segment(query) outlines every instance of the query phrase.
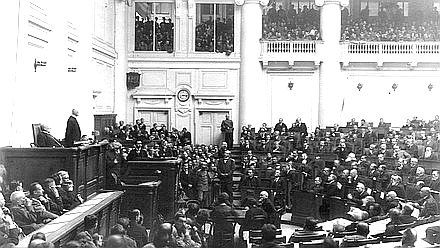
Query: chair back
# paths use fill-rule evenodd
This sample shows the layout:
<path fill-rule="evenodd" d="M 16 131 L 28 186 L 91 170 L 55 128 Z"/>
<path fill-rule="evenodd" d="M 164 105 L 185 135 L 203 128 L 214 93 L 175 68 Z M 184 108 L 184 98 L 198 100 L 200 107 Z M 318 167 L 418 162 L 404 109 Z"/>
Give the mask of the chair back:
<path fill-rule="evenodd" d="M 386 236 L 382 238 L 382 243 L 395 242 L 400 242 L 402 240 L 402 236 Z"/>
<path fill-rule="evenodd" d="M 299 231 L 301 232 L 296 232 L 293 234 L 289 240 L 289 242 L 296 242 L 294 243 L 301 242 L 308 242 L 314 240 L 324 239 L 327 235 L 327 233 L 320 231 L 322 232 L 303 232 Z"/>
<path fill-rule="evenodd" d="M 372 238 L 368 239 L 352 240 L 344 240 L 343 242 L 345 245 L 345 247 L 357 247 L 366 245 L 371 244 L 379 244 L 380 242 L 380 238 Z"/>
<path fill-rule="evenodd" d="M 39 147 L 38 140 L 37 142 L 37 138 L 39 134 L 39 132 L 40 134 L 42 130 L 41 128 L 41 124 L 32 124 L 32 128 L 33 134 L 34 144 L 38 147 Z"/>
<path fill-rule="evenodd" d="M 299 244 L 299 248 L 323 248 L 324 246 L 323 240 L 314 240 L 316 241 L 304 242 L 300 242 Z"/>

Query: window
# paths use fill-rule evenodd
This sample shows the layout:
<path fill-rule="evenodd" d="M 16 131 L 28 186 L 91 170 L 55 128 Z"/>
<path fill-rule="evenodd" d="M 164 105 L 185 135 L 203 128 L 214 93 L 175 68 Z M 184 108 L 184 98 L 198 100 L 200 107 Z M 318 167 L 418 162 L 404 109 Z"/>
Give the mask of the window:
<path fill-rule="evenodd" d="M 174 40 L 173 6 L 173 3 L 157 3 L 137 2 L 135 5 L 135 51 L 162 51 L 173 52 Z"/>
<path fill-rule="evenodd" d="M 195 51 L 200 52 L 210 52 L 225 53 L 228 55 L 234 51 L 234 5 L 230 4 L 196 4 L 196 10 L 197 14 L 195 36 Z"/>
<path fill-rule="evenodd" d="M 365 19 L 369 17 L 373 17 L 378 16 L 379 7 L 379 3 L 377 2 L 361 2 L 361 6 L 360 4 L 361 10 L 361 17 L 363 17 Z"/>

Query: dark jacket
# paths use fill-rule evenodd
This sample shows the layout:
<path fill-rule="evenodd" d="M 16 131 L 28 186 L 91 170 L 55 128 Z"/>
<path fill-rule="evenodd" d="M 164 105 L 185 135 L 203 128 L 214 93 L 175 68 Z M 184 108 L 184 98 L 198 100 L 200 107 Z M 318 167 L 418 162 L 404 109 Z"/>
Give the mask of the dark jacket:
<path fill-rule="evenodd" d="M 73 146 L 74 142 L 77 141 L 81 140 L 81 130 L 77 121 L 75 117 L 71 116 L 70 116 L 67 122 L 67 125 L 65 135 L 65 145 L 69 147 Z"/>

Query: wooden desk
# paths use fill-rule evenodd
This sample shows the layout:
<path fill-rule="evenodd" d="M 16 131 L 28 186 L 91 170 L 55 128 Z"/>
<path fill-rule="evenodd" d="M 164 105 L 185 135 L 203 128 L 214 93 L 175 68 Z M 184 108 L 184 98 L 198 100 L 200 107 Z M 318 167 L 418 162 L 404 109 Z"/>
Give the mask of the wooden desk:
<path fill-rule="evenodd" d="M 108 142 L 102 142 L 94 145 L 83 146 L 71 148 L 18 148 L 6 147 L 0 148 L 0 163 L 5 165 L 7 172 L 7 181 L 16 180 L 21 180 L 25 188 L 33 182 L 40 181 L 61 170 L 68 171 L 71 178 L 75 184 L 75 191 L 81 194 L 84 199 L 94 194 L 105 186 L 105 155 L 107 148 Z"/>
<path fill-rule="evenodd" d="M 123 192 L 119 191 L 112 191 L 110 192 L 98 193 L 89 200 L 54 220 L 22 239 L 16 247 L 21 248 L 27 248 L 32 235 L 37 232 L 41 232 L 45 234 L 47 240 L 53 242 L 57 248 L 62 246 L 65 243 L 73 239 L 76 234 L 84 229 L 83 222 L 85 216 L 92 214 L 97 215 L 99 223 L 99 233 L 105 236 L 109 235 L 110 228 L 116 223 L 118 218 L 121 199 Z"/>
<path fill-rule="evenodd" d="M 143 183 L 155 181 L 161 181 L 161 183 L 157 189 L 157 197 L 158 195 L 157 205 L 158 211 L 167 219 L 172 219 L 177 209 L 177 196 L 178 174 L 180 170 L 181 160 L 175 159 L 165 159 L 161 160 L 135 161 L 127 161 L 127 172 L 122 176 L 121 180 L 127 184 L 132 185 L 137 185 Z"/>

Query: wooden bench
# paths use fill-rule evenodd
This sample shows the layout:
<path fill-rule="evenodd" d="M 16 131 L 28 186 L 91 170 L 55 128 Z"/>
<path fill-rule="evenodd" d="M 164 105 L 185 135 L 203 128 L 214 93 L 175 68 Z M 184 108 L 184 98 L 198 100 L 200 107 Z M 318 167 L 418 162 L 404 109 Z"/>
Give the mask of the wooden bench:
<path fill-rule="evenodd" d="M 83 231 L 84 229 L 83 221 L 85 216 L 93 214 L 97 216 L 98 218 L 99 233 L 105 236 L 109 235 L 110 227 L 116 224 L 119 214 L 119 209 L 123 192 L 119 191 L 111 191 L 97 194 L 82 204 L 47 224 L 41 228 L 23 238 L 16 247 L 21 248 L 27 248 L 31 237 L 34 233 L 41 232 L 46 235 L 46 240 L 53 242 L 56 248 L 60 247 L 67 242 L 73 239 L 77 233 Z"/>

